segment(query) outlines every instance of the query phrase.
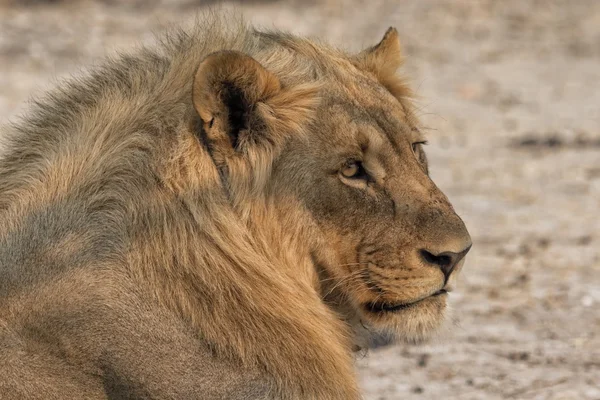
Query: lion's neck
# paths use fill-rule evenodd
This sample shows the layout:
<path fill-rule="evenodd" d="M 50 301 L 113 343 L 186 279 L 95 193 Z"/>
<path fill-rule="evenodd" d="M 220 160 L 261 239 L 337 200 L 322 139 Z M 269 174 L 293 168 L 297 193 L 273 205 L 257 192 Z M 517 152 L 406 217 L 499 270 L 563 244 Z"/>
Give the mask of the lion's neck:
<path fill-rule="evenodd" d="M 147 281 L 157 301 L 186 320 L 202 339 L 222 357 L 233 359 L 249 367 L 258 367 L 280 382 L 294 382 L 299 387 L 286 389 L 300 394 L 331 387 L 332 378 L 339 383 L 338 387 L 354 388 L 352 359 L 346 326 L 322 301 L 316 287 L 317 277 L 311 262 L 306 242 L 300 239 L 306 234 L 302 225 L 290 215 L 283 221 L 278 218 L 274 205 L 264 201 L 249 201 L 243 210 L 235 209 L 219 187 L 218 175 L 206 160 L 196 157 L 194 163 L 173 161 L 169 174 L 163 174 L 168 192 L 154 204 L 148 204 L 144 215 L 136 215 L 137 228 L 145 231 L 135 239 L 129 262 L 142 285 Z M 189 166 L 203 167 L 204 178 L 185 178 L 195 170 Z M 331 392 L 314 393 L 314 398 L 331 398 Z M 306 364 L 314 366 L 312 370 L 306 368 Z M 315 380 L 324 380 L 319 386 Z"/>

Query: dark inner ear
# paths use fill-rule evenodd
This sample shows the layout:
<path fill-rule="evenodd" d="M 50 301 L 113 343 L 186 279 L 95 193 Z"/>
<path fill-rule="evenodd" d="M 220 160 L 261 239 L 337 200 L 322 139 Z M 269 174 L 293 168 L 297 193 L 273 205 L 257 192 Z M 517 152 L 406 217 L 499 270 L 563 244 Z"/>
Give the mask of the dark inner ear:
<path fill-rule="evenodd" d="M 247 123 L 250 116 L 251 108 L 245 98 L 243 91 L 230 82 L 225 82 L 222 97 L 222 101 L 228 111 L 228 134 L 232 147 L 236 150 L 238 145 L 240 132 L 247 129 Z"/>
<path fill-rule="evenodd" d="M 266 134 L 265 130 L 260 121 L 260 115 L 256 114 L 255 109 L 257 104 L 271 98 L 281 91 L 280 81 L 259 63 L 248 55 L 233 51 L 220 51 L 207 56 L 200 64 L 194 78 L 192 94 L 192 99 L 195 110 L 207 127 L 207 137 L 213 144 L 213 148 L 230 155 L 230 150 L 240 150 L 254 142 L 251 133 L 255 135 Z"/>

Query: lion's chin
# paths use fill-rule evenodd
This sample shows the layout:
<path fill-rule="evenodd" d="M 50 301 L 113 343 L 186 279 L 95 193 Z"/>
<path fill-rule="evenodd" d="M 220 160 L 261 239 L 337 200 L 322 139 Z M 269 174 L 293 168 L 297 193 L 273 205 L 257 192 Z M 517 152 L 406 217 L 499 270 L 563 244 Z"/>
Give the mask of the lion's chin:
<path fill-rule="evenodd" d="M 369 330 L 373 330 L 395 338 L 397 340 L 414 343 L 423 341 L 428 339 L 438 331 L 444 325 L 447 318 L 447 294 L 444 290 L 433 295 L 413 303 L 407 304 L 390 304 L 368 303 L 363 305 L 359 312 L 362 321 L 368 325 Z"/>

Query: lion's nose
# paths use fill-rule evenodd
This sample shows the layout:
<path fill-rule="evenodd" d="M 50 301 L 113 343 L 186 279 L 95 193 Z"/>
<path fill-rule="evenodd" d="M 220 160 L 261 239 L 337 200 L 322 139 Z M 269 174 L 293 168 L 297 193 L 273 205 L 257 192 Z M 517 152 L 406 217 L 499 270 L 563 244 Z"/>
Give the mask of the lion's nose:
<path fill-rule="evenodd" d="M 471 248 L 471 243 L 465 249 L 459 252 L 446 251 L 444 252 L 436 253 L 423 249 L 420 250 L 420 255 L 424 261 L 430 264 L 437 265 L 441 269 L 444 274 L 445 278 L 445 282 L 447 283 L 449 278 L 457 264 L 464 258 Z"/>

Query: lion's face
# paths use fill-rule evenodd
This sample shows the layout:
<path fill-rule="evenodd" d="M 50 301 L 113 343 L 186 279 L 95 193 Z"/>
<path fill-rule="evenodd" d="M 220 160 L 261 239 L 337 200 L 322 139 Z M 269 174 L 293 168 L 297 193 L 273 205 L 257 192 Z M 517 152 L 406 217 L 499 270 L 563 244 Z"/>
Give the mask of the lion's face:
<path fill-rule="evenodd" d="M 380 44 L 351 59 L 333 55 L 317 86 L 285 85 L 272 73 L 250 58 L 239 54 L 224 53 L 209 57 L 201 66 L 196 77 L 194 101 L 213 149 L 213 157 L 228 175 L 231 196 L 242 199 L 268 175 L 265 191 L 288 211 L 292 203 L 312 228 L 303 232 L 318 232 L 308 239 L 312 260 L 321 277 L 321 290 L 325 300 L 340 308 L 348 309 L 366 326 L 411 340 L 423 338 L 443 322 L 446 310 L 447 293 L 471 246 L 469 234 L 447 199 L 428 176 L 427 162 L 423 148 L 424 138 L 402 94 L 403 86 L 393 77 L 400 60 L 396 32 L 390 29 Z M 313 116 L 302 125 L 297 117 L 314 108 L 317 87 L 319 101 Z M 301 125 L 302 134 L 292 132 Z M 311 55 L 314 47 L 308 46 L 307 54 Z"/>
<path fill-rule="evenodd" d="M 292 181 L 295 194 L 322 234 L 322 242 L 313 251 L 314 262 L 321 271 L 323 295 L 333 298 L 332 302 L 343 301 L 349 304 L 364 325 L 410 340 L 420 340 L 440 325 L 445 317 L 447 296 L 471 246 L 469 233 L 446 197 L 430 179 L 424 149 L 425 140 L 407 106 L 377 79 L 359 69 L 345 72 L 344 78 L 332 78 L 325 83 L 324 95 L 308 140 L 292 141 L 276 164 L 274 178 L 288 187 Z"/>
<path fill-rule="evenodd" d="M 292 142 L 276 165 L 276 178 L 282 182 L 293 182 L 295 193 L 323 234 L 324 248 L 315 249 L 315 261 L 325 272 L 324 292 L 337 291 L 347 298 L 365 324 L 375 328 L 393 332 L 412 340 L 420 338 L 439 325 L 444 316 L 449 279 L 457 274 L 471 245 L 469 234 L 447 199 L 428 176 L 426 159 L 423 148 L 424 137 L 408 119 L 400 103 L 383 88 L 366 79 L 352 90 L 340 84 L 336 90 L 331 90 L 320 106 L 318 118 L 310 140 Z"/>

